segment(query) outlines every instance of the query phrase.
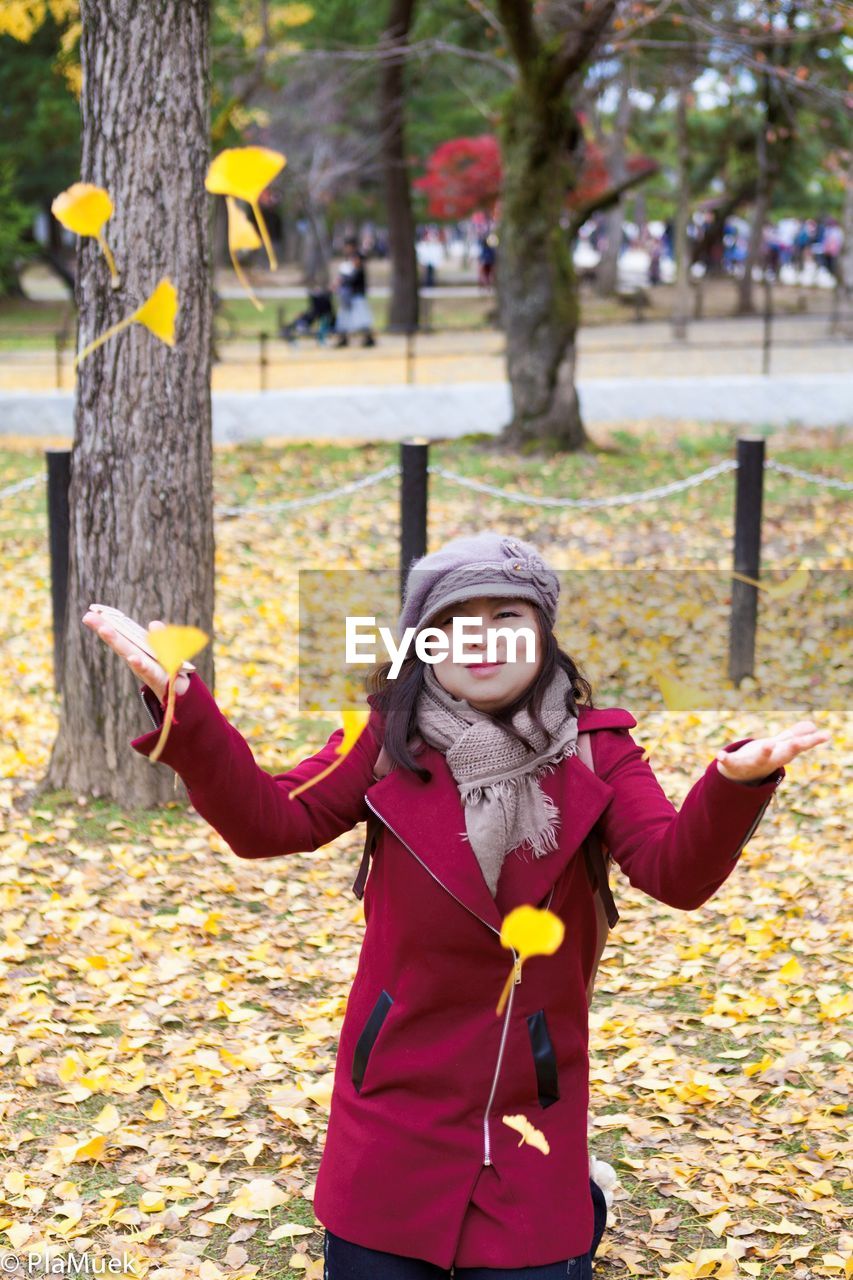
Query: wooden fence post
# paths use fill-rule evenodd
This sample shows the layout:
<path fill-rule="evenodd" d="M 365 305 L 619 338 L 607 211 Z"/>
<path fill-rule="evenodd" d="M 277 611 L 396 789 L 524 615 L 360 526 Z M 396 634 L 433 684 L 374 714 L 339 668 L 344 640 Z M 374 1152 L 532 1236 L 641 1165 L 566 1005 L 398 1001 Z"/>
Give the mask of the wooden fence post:
<path fill-rule="evenodd" d="M 400 451 L 401 474 L 400 503 L 401 550 L 400 557 L 400 598 L 402 603 L 407 573 L 412 561 L 426 554 L 428 518 L 428 463 L 429 443 L 426 438 L 417 437 L 401 442 Z"/>
<path fill-rule="evenodd" d="M 64 449 L 47 449 L 45 453 L 47 469 L 47 501 L 52 610 L 54 666 L 54 686 L 57 693 L 62 692 L 62 673 L 65 636 L 65 618 L 68 590 L 69 540 L 69 489 L 71 473 L 71 451 Z"/>
<path fill-rule="evenodd" d="M 737 441 L 737 470 L 733 566 L 735 571 L 758 581 L 760 567 L 761 532 L 765 443 L 764 437 L 740 437 Z M 758 600 L 758 588 L 738 579 L 732 579 L 729 650 L 729 677 L 736 687 L 745 676 L 754 675 L 755 643 Z"/>
<path fill-rule="evenodd" d="M 267 375 L 268 365 L 267 344 L 269 335 L 265 332 L 259 333 L 259 376 L 260 390 L 265 392 L 268 388 L 268 380 Z"/>

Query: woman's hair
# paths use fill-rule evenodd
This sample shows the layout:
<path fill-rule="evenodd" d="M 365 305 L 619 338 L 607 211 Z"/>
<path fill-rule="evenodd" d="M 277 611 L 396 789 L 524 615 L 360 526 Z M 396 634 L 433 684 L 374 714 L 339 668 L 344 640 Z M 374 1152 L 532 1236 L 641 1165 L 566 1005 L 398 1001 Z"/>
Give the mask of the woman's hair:
<path fill-rule="evenodd" d="M 396 679 L 388 679 L 391 660 L 379 664 L 366 676 L 367 693 L 376 694 L 373 705 L 385 718 L 385 748 L 393 762 L 415 773 L 425 783 L 433 776 L 428 769 L 418 764 L 408 745 L 410 739 L 417 731 L 416 708 L 424 681 L 425 665 L 413 652 L 402 664 Z M 532 751 L 532 744 L 511 723 L 512 715 L 526 707 L 535 726 L 542 732 L 548 733 L 539 718 L 545 690 L 559 667 L 570 677 L 571 687 L 567 695 L 566 710 L 568 715 L 576 716 L 580 705 L 594 708 L 591 685 L 581 674 L 573 659 L 560 648 L 544 611 L 538 603 L 530 602 L 536 615 L 542 652 L 542 661 L 539 672 L 525 690 L 510 704 L 494 712 L 484 713 Z"/>

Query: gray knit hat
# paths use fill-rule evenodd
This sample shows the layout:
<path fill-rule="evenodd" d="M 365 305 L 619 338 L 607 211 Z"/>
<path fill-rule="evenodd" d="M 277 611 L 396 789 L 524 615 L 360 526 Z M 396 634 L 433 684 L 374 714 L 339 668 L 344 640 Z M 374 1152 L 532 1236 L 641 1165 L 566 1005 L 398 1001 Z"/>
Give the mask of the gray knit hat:
<path fill-rule="evenodd" d="M 542 605 L 552 628 L 555 622 L 560 585 L 558 574 L 547 565 L 532 544 L 493 532 L 483 532 L 476 535 L 455 538 L 436 551 L 413 561 L 407 575 L 403 606 L 398 625 L 398 642 L 410 626 L 420 630 L 444 607 L 479 596 L 499 596 L 529 600 Z"/>

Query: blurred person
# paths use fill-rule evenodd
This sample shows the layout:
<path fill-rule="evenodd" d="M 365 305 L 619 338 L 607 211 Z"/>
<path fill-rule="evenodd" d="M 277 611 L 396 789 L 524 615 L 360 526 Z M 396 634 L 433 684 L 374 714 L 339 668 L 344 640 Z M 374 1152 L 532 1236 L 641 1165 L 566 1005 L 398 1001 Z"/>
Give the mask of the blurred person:
<path fill-rule="evenodd" d="M 348 346 L 350 334 L 363 333 L 362 347 L 372 347 L 377 344 L 373 332 L 373 317 L 367 298 L 367 277 L 365 259 L 353 237 L 344 242 L 346 256 L 339 269 L 338 280 L 335 287 L 339 302 L 335 329 L 338 336 L 334 345 L 339 348 Z"/>

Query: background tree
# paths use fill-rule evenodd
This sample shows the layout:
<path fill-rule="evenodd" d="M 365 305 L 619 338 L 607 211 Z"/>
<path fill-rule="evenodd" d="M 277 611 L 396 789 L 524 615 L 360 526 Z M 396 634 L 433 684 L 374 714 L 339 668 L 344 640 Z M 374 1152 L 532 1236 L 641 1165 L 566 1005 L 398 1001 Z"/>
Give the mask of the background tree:
<path fill-rule="evenodd" d="M 388 327 L 391 331 L 413 332 L 418 326 L 419 314 L 418 267 L 416 253 L 416 232 L 406 148 L 406 111 L 405 64 L 408 39 L 415 10 L 415 0 L 391 0 L 387 26 L 381 43 L 382 59 L 380 82 L 380 132 L 382 144 L 385 196 L 391 263 L 391 295 L 389 304 Z"/>
<path fill-rule="evenodd" d="M 78 346 L 137 308 L 163 276 L 172 278 L 180 297 L 175 346 L 170 349 L 137 324 L 87 358 L 79 368 L 72 463 L 68 602 L 60 727 L 42 789 L 107 796 L 128 805 L 152 804 L 174 797 L 171 771 L 144 762 L 126 748 L 130 738 L 142 732 L 134 679 L 80 622 L 90 602 L 113 603 L 144 624 L 154 618 L 197 625 L 212 635 L 214 592 L 210 386 L 210 293 L 208 209 L 203 182 L 209 161 L 209 0 L 82 0 L 82 179 L 108 189 L 116 210 L 106 228 L 121 276 L 121 288 L 113 291 L 102 254 L 90 238 L 80 244 L 77 282 Z M 195 661 L 205 682 L 213 688 L 213 652 L 209 645 Z"/>
<path fill-rule="evenodd" d="M 602 148 L 608 145 L 610 171 L 615 182 L 620 185 L 626 177 L 626 150 L 633 107 L 631 99 L 631 69 L 627 58 L 623 58 L 620 62 L 616 83 L 618 102 L 614 117 L 612 133 L 607 141 L 599 134 L 597 141 Z M 606 239 L 596 275 L 596 290 L 600 296 L 613 296 L 617 291 L 619 258 L 622 244 L 625 196 L 621 196 L 605 215 L 605 229 Z"/>
<path fill-rule="evenodd" d="M 512 447 L 539 446 L 549 449 L 579 449 L 587 443 L 575 387 L 576 332 L 578 321 L 578 295 L 571 254 L 571 239 L 578 226 L 600 202 L 581 206 L 575 219 L 567 223 L 564 212 L 566 197 L 577 185 L 582 134 L 571 97 L 614 18 L 618 0 L 594 0 L 584 5 L 572 2 L 553 3 L 537 20 L 531 0 L 498 0 L 497 10 L 519 77 L 504 99 L 501 135 L 503 174 L 498 282 L 514 414 L 502 438 Z"/>
<path fill-rule="evenodd" d="M 71 289 L 74 278 L 63 258 L 59 226 L 49 213 L 52 197 L 73 182 L 79 170 L 79 68 L 77 42 L 79 29 L 76 0 L 52 0 L 51 4 L 7 3 L 0 7 L 0 170 L 3 184 L 4 229 L 0 234 L 4 264 L 0 286 L 6 293 L 18 291 L 17 267 L 38 253 Z M 47 244 L 37 245 L 33 237 L 33 220 L 38 212 L 45 214 L 48 231 Z"/>

